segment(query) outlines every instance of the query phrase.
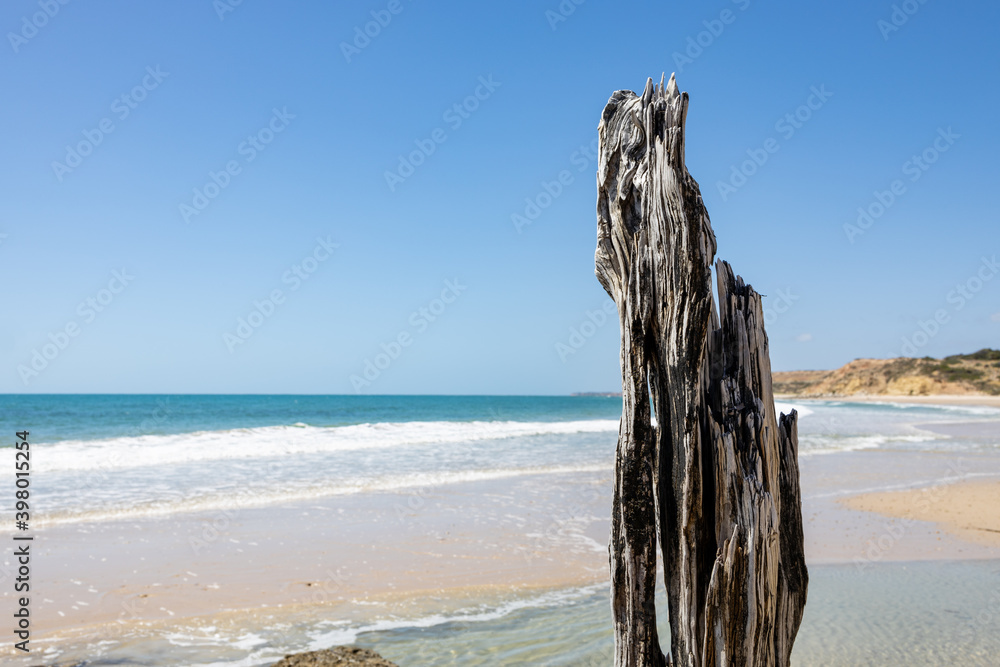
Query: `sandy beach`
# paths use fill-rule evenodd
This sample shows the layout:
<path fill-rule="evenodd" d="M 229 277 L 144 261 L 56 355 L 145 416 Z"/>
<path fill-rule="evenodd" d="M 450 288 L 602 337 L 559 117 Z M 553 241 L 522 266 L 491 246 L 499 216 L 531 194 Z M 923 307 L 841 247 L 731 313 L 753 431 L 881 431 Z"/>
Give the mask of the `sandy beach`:
<path fill-rule="evenodd" d="M 902 519 L 901 525 L 910 526 L 920 522 L 932 522 L 956 537 L 965 541 L 990 547 L 1000 547 L 1000 480 L 971 481 L 912 490 L 859 495 L 845 500 L 845 504 L 851 508 Z"/>
<path fill-rule="evenodd" d="M 125 636 L 141 627 L 190 628 L 219 624 L 240 627 L 268 618 L 361 623 L 374 616 L 416 618 L 524 596 L 606 583 L 610 471 L 606 474 L 572 475 L 540 485 L 528 479 L 458 484 L 417 492 L 359 495 L 265 508 L 231 509 L 159 519 L 109 522 L 96 526 L 55 526 L 38 532 L 36 544 L 41 562 L 36 586 L 46 592 L 37 607 L 39 638 L 85 641 L 98 636 Z M 971 482 L 936 488 L 927 512 L 906 512 L 927 490 L 871 494 L 862 493 L 870 486 L 933 484 L 971 469 L 1000 477 L 1000 456 L 966 457 L 960 462 L 944 455 L 867 451 L 809 458 L 802 461 L 803 505 L 807 558 L 811 564 L 852 564 L 860 571 L 875 563 L 1000 558 L 1000 532 L 983 539 L 963 528 L 969 517 L 981 517 L 981 528 L 1000 527 L 1000 506 L 995 502 L 999 482 Z"/>
<path fill-rule="evenodd" d="M 399 613 L 418 607 L 423 598 L 464 600 L 499 596 L 528 589 L 540 590 L 585 585 L 606 579 L 607 519 L 597 519 L 597 508 L 609 504 L 610 478 L 602 475 L 585 480 L 548 480 L 544 487 L 526 480 L 448 485 L 437 489 L 388 494 L 365 494 L 264 508 L 231 508 L 164 519 L 106 522 L 96 526 L 55 526 L 37 532 L 35 542 L 41 563 L 37 586 L 46 593 L 37 608 L 39 632 L 49 634 L 78 627 L 212 616 L 217 613 L 320 606 L 335 607 L 347 603 Z M 357 610 L 348 605 L 336 611 L 343 619 L 353 619 Z"/>

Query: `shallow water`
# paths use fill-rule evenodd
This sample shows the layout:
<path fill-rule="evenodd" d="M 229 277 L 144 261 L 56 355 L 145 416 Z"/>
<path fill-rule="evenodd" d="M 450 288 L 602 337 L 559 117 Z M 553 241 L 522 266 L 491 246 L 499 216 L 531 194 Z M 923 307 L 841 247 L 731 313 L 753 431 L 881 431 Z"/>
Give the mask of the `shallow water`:
<path fill-rule="evenodd" d="M 853 566 L 812 566 L 808 604 L 793 654 L 793 665 L 824 665 L 883 666 L 996 665 L 1000 651 L 1000 561 L 965 561 L 880 564 L 860 570 Z M 358 634 L 357 643 L 374 649 L 408 667 L 456 665 L 609 665 L 612 661 L 613 642 L 608 594 L 603 591 L 564 604 L 515 611 L 500 619 L 483 622 L 452 621 L 428 628 L 403 628 Z M 661 619 L 661 643 L 667 646 L 669 634 Z M 664 609 L 662 595 L 657 606 Z"/>

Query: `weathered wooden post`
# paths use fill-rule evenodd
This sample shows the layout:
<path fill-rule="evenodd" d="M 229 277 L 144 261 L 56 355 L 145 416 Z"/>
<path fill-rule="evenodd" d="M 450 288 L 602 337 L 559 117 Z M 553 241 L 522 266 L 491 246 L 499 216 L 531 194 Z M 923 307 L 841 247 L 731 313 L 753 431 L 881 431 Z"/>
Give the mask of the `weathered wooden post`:
<path fill-rule="evenodd" d="M 623 409 L 617 451 L 610 552 L 617 666 L 641 667 L 671 664 L 688 667 L 787 665 L 805 604 L 808 576 L 804 560 L 797 452 L 796 412 L 776 418 L 772 391 L 770 365 L 760 297 L 721 260 L 716 267 L 719 309 L 715 312 L 710 271 L 717 244 L 697 185 L 684 163 L 684 128 L 689 96 L 679 93 L 673 75 L 667 85 L 649 80 L 641 97 L 630 91 L 614 92 L 603 113 L 599 129 L 597 278 L 617 304 L 620 318 Z M 671 648 L 665 656 L 657 638 L 654 596 L 658 540 L 669 603 Z"/>

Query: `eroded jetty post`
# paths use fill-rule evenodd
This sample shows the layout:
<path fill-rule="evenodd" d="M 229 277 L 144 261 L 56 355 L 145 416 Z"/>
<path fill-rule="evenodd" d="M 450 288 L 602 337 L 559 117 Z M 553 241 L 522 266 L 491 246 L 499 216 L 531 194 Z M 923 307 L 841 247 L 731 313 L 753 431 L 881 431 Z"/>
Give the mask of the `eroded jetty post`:
<path fill-rule="evenodd" d="M 795 413 L 779 416 L 775 413 L 768 348 L 760 296 L 721 260 L 716 265 L 718 308 L 714 304 L 711 268 L 717 245 L 698 185 L 685 168 L 684 131 L 689 95 L 679 92 L 673 75 L 668 83 L 648 81 L 641 97 L 630 91 L 615 91 L 604 110 L 599 127 L 597 277 L 617 305 L 620 319 L 623 410 L 617 448 L 610 554 L 617 667 L 787 666 L 806 600 L 808 575 L 804 559 Z M 670 648 L 665 654 L 658 641 L 654 600 L 658 547 L 662 561 L 669 608 Z"/>

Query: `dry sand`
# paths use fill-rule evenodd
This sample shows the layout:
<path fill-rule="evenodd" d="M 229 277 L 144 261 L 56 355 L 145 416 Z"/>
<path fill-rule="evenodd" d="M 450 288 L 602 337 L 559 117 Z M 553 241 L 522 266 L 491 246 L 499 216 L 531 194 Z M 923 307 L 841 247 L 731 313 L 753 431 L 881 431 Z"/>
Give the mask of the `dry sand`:
<path fill-rule="evenodd" d="M 919 522 L 933 522 L 959 538 L 974 543 L 1000 548 L 1000 480 L 970 481 L 921 489 L 865 494 L 843 500 L 851 508 L 903 519 L 904 527 Z"/>
<path fill-rule="evenodd" d="M 806 555 L 808 563 L 852 563 L 860 567 L 879 562 L 1000 558 L 1000 546 L 974 542 L 952 533 L 934 522 L 905 519 L 878 513 L 852 504 L 848 499 L 891 491 L 938 487 L 951 482 L 1000 478 L 1000 458 L 993 454 L 967 452 L 959 456 L 936 452 L 898 452 L 875 449 L 800 458 Z"/>

